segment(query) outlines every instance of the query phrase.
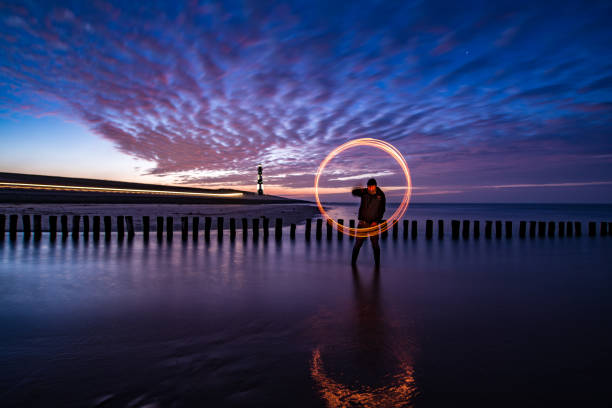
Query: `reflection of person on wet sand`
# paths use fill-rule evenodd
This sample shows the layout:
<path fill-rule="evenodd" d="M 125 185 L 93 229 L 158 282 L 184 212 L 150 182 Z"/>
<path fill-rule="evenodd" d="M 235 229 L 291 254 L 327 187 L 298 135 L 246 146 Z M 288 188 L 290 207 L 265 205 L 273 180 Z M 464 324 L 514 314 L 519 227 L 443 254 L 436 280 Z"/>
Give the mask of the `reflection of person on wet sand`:
<path fill-rule="evenodd" d="M 378 187 L 375 179 L 372 178 L 367 181 L 367 188 L 356 188 L 352 190 L 352 195 L 361 197 L 361 202 L 358 215 L 358 228 L 373 227 L 381 223 L 385 210 L 386 200 L 383 191 Z M 380 251 L 378 234 L 370 236 L 374 255 L 375 264 L 378 268 L 380 264 Z M 352 253 L 351 265 L 355 266 L 359 253 L 360 249 L 366 238 L 364 237 L 357 237 Z"/>
<path fill-rule="evenodd" d="M 358 376 L 358 381 L 339 381 L 325 371 L 320 347 L 313 351 L 311 363 L 311 375 L 318 387 L 320 394 L 330 408 L 370 407 L 399 407 L 412 406 L 412 399 L 416 391 L 413 368 L 409 361 L 403 357 L 402 350 L 395 350 L 398 346 L 388 337 L 380 296 L 380 274 L 375 272 L 370 285 L 364 285 L 355 267 L 353 277 L 355 301 L 357 348 L 357 361 L 353 362 L 351 372 Z"/>

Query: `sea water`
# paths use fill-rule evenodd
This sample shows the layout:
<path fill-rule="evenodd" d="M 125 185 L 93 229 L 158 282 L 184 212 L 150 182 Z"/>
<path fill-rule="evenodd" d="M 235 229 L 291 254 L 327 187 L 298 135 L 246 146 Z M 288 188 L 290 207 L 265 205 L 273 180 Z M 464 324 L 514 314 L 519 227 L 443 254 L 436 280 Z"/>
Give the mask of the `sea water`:
<path fill-rule="evenodd" d="M 274 240 L 273 230 L 268 240 L 243 239 L 240 230 L 233 242 L 227 230 L 220 241 L 213 231 L 210 241 L 182 242 L 176 233 L 172 242 L 144 241 L 138 232 L 133 241 L 107 242 L 50 240 L 45 232 L 40 242 L 6 239 L 0 245 L 0 397 L 2 406 L 157 406 L 342 407 L 365 406 L 608 406 L 612 335 L 612 237 L 577 237 L 490 239 L 431 239 L 381 239 L 382 265 L 376 271 L 369 243 L 364 244 L 355 270 L 349 263 L 353 240 L 348 237 L 318 240 L 306 241 L 302 224 L 294 241 L 285 227 L 281 243 Z M 610 207 L 541 207 L 531 210 L 508 206 L 410 206 L 408 219 L 577 220 L 610 220 Z M 336 205 L 329 212 L 350 219 L 356 208 Z"/>

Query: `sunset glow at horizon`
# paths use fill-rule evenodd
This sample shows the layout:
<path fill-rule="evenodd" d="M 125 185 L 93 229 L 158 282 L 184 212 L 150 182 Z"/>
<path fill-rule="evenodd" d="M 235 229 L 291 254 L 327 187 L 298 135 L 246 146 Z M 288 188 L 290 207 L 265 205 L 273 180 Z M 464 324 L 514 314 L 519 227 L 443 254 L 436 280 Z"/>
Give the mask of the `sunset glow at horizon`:
<path fill-rule="evenodd" d="M 360 138 L 376 138 L 392 144 L 402 153 L 412 173 L 414 202 L 612 202 L 612 52 L 611 3 L 563 1 L 554 4 L 505 2 L 462 4 L 446 1 L 418 2 L 211 2 L 156 2 L 144 4 L 102 0 L 93 2 L 4 1 L 0 6 L 1 47 L 0 84 L 0 171 L 209 188 L 226 188 L 256 192 L 257 164 L 262 163 L 265 194 L 314 200 L 314 177 L 320 163 L 336 146 Z M 342 153 L 319 188 L 326 201 L 353 201 L 350 189 L 374 176 L 391 201 L 401 201 L 404 174 L 394 163 L 366 149 Z"/>

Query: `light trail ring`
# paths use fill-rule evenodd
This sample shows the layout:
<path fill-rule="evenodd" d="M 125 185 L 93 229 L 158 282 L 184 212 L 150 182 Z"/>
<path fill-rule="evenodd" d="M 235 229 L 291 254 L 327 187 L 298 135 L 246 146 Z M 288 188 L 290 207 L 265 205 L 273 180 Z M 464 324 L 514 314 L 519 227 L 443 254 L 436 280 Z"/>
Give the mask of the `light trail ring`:
<path fill-rule="evenodd" d="M 409 168 L 402 154 L 392 145 L 384 141 L 372 138 L 361 138 L 350 141 L 339 146 L 330 152 L 320 165 L 315 176 L 315 181 L 314 185 L 316 202 L 319 210 L 328 223 L 331 223 L 336 229 L 344 234 L 356 237 L 365 237 L 377 235 L 392 228 L 394 224 L 398 222 L 405 212 L 408 206 L 411 194 L 412 187 Z M 324 209 L 320 201 L 319 194 L 319 179 L 329 161 L 330 161 L 337 155 L 345 150 L 359 146 L 368 146 L 377 148 L 387 153 L 397 161 L 404 173 L 406 181 L 406 188 L 401 202 L 397 209 L 386 222 L 373 227 L 359 228 L 351 228 L 338 223 L 330 217 Z"/>

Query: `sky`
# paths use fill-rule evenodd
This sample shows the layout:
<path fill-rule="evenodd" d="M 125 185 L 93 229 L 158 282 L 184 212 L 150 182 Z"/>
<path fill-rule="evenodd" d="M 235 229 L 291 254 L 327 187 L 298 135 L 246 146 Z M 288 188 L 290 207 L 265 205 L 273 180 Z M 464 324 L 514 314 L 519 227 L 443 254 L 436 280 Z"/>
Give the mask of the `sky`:
<path fill-rule="evenodd" d="M 391 143 L 402 153 L 410 169 L 414 202 L 612 202 L 612 4 L 608 1 L 539 2 L 501 1 L 464 2 L 448 1 L 268 1 L 212 2 L 34 1 L 0 2 L 0 171 L 256 190 L 256 165 L 263 164 L 265 193 L 312 199 L 314 176 L 321 161 L 337 146 L 356 138 L 371 137 Z M 350 201 L 350 188 L 374 176 L 393 200 L 402 196 L 406 182 L 399 166 L 384 153 L 370 147 L 347 150 L 332 160 L 320 180 L 324 201 Z"/>

